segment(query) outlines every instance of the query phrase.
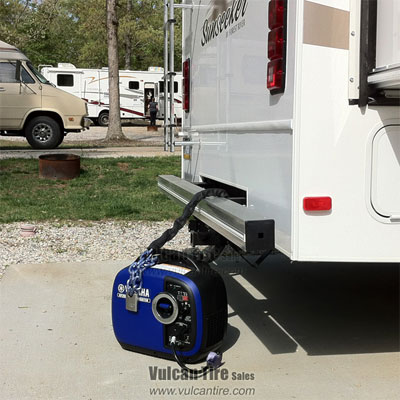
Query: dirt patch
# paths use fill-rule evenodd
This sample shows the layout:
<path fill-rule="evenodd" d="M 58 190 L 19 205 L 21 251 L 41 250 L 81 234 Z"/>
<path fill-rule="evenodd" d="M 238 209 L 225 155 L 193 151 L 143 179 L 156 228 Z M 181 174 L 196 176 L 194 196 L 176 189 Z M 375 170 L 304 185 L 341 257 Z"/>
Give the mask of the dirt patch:
<path fill-rule="evenodd" d="M 66 187 L 69 186 L 65 183 L 58 183 L 56 184 L 55 184 L 51 187 L 57 188 L 61 188 L 61 189 Z"/>
<path fill-rule="evenodd" d="M 127 163 L 118 162 L 117 165 L 120 170 L 124 172 L 126 172 L 129 168 L 129 164 Z"/>
<path fill-rule="evenodd" d="M 125 172 L 129 171 L 133 173 L 135 173 L 145 169 L 144 167 L 132 168 L 131 169 L 131 164 L 124 162 L 119 162 L 118 161 L 117 166 L 121 171 Z"/>

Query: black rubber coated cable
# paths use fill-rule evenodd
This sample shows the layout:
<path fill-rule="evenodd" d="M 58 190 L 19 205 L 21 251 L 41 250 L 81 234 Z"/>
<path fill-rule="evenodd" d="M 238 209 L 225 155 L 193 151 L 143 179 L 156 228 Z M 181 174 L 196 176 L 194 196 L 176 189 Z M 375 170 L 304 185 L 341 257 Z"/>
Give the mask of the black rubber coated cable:
<path fill-rule="evenodd" d="M 176 351 L 175 344 L 175 343 L 172 339 L 170 343 L 174 356 L 175 360 L 182 369 L 185 372 L 195 376 L 196 377 L 201 377 L 207 373 L 210 369 L 208 365 L 203 367 L 203 368 L 198 370 L 196 369 L 192 369 L 186 366 L 182 360 L 179 357 Z"/>
<path fill-rule="evenodd" d="M 198 203 L 203 200 L 207 197 L 228 197 L 227 192 L 223 189 L 205 189 L 195 194 L 189 202 L 185 207 L 183 212 L 181 216 L 174 221 L 173 227 L 165 231 L 159 238 L 155 240 L 149 245 L 148 249 L 152 249 L 156 252 L 160 250 L 163 245 L 175 237 L 179 230 L 183 228 L 187 221 L 193 214 Z"/>
<path fill-rule="evenodd" d="M 181 216 L 174 221 L 173 227 L 165 231 L 159 238 L 155 240 L 149 245 L 148 250 L 153 250 L 154 254 L 158 253 L 161 257 L 174 257 L 187 260 L 191 262 L 197 271 L 199 271 L 199 269 L 195 262 L 189 256 L 177 251 L 165 249 L 161 249 L 163 245 L 175 237 L 179 230 L 183 228 L 188 220 L 193 214 L 198 203 L 208 197 L 229 197 L 226 191 L 222 189 L 205 189 L 195 194 L 185 207 Z M 197 377 L 200 377 L 204 375 L 210 370 L 210 366 L 208 364 L 199 370 L 188 368 L 178 356 L 175 346 L 176 337 L 173 337 L 170 343 L 175 359 L 178 364 L 185 372 Z"/>

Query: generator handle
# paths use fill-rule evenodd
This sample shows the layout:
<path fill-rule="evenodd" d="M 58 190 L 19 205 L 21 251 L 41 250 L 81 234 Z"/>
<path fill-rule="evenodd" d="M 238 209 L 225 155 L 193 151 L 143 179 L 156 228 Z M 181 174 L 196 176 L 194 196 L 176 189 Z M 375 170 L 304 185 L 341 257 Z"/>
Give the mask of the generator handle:
<path fill-rule="evenodd" d="M 195 260 L 194 260 L 190 257 L 184 253 L 176 250 L 166 249 L 161 249 L 156 253 L 159 262 L 178 261 L 182 260 L 189 261 L 197 272 L 200 272 L 200 269 Z M 191 268 L 191 266 L 185 265 L 185 267 L 187 267 Z"/>

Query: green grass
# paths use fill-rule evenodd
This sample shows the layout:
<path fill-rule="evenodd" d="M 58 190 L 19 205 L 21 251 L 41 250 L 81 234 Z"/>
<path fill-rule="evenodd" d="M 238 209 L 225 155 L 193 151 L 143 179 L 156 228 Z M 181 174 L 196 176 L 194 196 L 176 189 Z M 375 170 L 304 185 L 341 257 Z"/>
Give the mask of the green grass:
<path fill-rule="evenodd" d="M 81 173 L 79 177 L 72 180 L 54 180 L 39 178 L 38 173 L 38 160 L 11 159 L 5 160 L 0 160 L 0 223 L 23 221 L 68 220 L 100 220 L 107 219 L 130 220 L 143 220 L 156 221 L 176 218 L 182 210 L 157 189 L 157 176 L 161 174 L 168 174 L 179 175 L 180 162 L 178 157 L 150 157 L 148 158 L 89 159 L 81 158 Z"/>

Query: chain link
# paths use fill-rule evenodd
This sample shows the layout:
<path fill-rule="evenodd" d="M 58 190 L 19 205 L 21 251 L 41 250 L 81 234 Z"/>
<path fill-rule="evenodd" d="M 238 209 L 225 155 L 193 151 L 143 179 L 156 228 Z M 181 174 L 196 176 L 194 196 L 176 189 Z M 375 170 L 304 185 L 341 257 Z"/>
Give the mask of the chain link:
<path fill-rule="evenodd" d="M 133 296 L 133 294 L 138 292 L 142 286 L 142 277 L 143 273 L 146 269 L 151 267 L 158 263 L 158 257 L 155 255 L 153 255 L 153 249 L 148 249 L 143 252 L 140 256 L 138 260 L 134 261 L 128 268 L 130 276 L 127 282 L 127 293 L 129 296 Z"/>

